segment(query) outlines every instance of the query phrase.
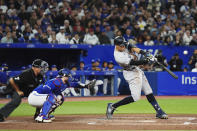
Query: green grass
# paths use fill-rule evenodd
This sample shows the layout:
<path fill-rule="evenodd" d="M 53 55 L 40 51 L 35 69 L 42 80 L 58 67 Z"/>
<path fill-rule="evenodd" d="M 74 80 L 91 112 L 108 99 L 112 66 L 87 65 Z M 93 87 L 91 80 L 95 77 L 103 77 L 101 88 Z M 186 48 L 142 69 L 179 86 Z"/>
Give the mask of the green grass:
<path fill-rule="evenodd" d="M 105 100 L 99 101 L 85 101 L 79 102 L 81 101 L 67 102 L 65 101 L 63 105 L 58 108 L 55 112 L 55 114 L 101 114 L 105 114 L 106 108 L 107 103 L 112 102 L 117 102 L 115 101 Z M 158 99 L 158 101 L 163 110 L 169 114 L 197 114 L 197 100 L 193 98 L 185 99 L 180 99 L 176 98 L 178 99 Z M 141 100 L 137 102 L 127 105 L 120 107 L 116 113 L 142 113 L 140 114 L 147 113 L 155 113 L 155 112 L 152 106 L 148 103 L 146 99 L 145 100 Z M 34 114 L 35 110 L 35 109 L 36 108 L 32 107 L 26 103 L 22 103 L 11 115 L 12 116 L 31 116 Z M 0 108 L 1 107 L 5 104 L 0 104 Z"/>

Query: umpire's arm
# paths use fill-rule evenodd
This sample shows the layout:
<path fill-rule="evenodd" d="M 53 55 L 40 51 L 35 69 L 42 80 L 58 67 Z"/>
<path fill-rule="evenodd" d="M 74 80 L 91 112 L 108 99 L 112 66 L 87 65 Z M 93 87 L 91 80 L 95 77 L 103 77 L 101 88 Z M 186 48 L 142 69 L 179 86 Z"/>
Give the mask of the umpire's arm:
<path fill-rule="evenodd" d="M 24 94 L 22 91 L 21 92 L 18 86 L 17 86 L 12 77 L 11 79 L 10 77 L 9 81 L 11 85 L 15 90 L 18 94 L 18 95 L 23 96 Z"/>

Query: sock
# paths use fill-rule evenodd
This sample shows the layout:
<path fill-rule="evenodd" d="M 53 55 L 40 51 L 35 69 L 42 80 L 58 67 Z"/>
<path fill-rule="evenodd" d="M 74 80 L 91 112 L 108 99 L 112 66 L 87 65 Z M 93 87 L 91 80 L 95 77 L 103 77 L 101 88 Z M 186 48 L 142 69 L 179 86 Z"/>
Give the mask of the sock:
<path fill-rule="evenodd" d="M 116 108 L 120 106 L 128 104 L 134 102 L 134 100 L 132 96 L 129 96 L 113 104 L 112 107 Z"/>
<path fill-rule="evenodd" d="M 149 104 L 150 102 L 152 106 L 153 106 L 157 113 L 161 114 L 163 112 L 156 100 L 152 93 L 148 95 L 146 95 L 146 96 L 149 102 Z"/>

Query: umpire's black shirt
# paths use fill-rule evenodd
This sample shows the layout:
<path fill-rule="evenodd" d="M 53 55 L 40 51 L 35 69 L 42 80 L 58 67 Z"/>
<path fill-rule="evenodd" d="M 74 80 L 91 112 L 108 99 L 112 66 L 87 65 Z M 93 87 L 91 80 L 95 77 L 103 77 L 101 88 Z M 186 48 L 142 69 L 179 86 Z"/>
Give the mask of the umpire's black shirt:
<path fill-rule="evenodd" d="M 34 71 L 32 69 L 28 69 L 26 70 L 19 75 L 14 77 L 13 78 L 13 79 L 15 83 L 19 88 L 20 90 L 24 92 L 24 96 L 28 97 L 27 96 L 40 84 L 43 83 L 43 76 L 39 74 L 40 75 L 35 76 Z M 10 83 L 7 85 L 12 88 Z"/>

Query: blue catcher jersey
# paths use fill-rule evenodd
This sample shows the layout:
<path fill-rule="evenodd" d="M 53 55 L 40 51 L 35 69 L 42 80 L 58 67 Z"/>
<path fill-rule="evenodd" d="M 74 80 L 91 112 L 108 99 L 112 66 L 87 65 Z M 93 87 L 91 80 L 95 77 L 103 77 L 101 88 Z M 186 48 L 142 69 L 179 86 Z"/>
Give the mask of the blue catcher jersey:
<path fill-rule="evenodd" d="M 62 80 L 59 78 L 56 78 L 52 79 L 48 81 L 43 85 L 43 84 L 38 86 L 36 89 L 33 90 L 36 91 L 40 94 L 51 94 L 51 93 L 56 95 L 60 95 L 62 91 L 63 91 L 70 85 L 68 84 L 64 84 Z"/>

